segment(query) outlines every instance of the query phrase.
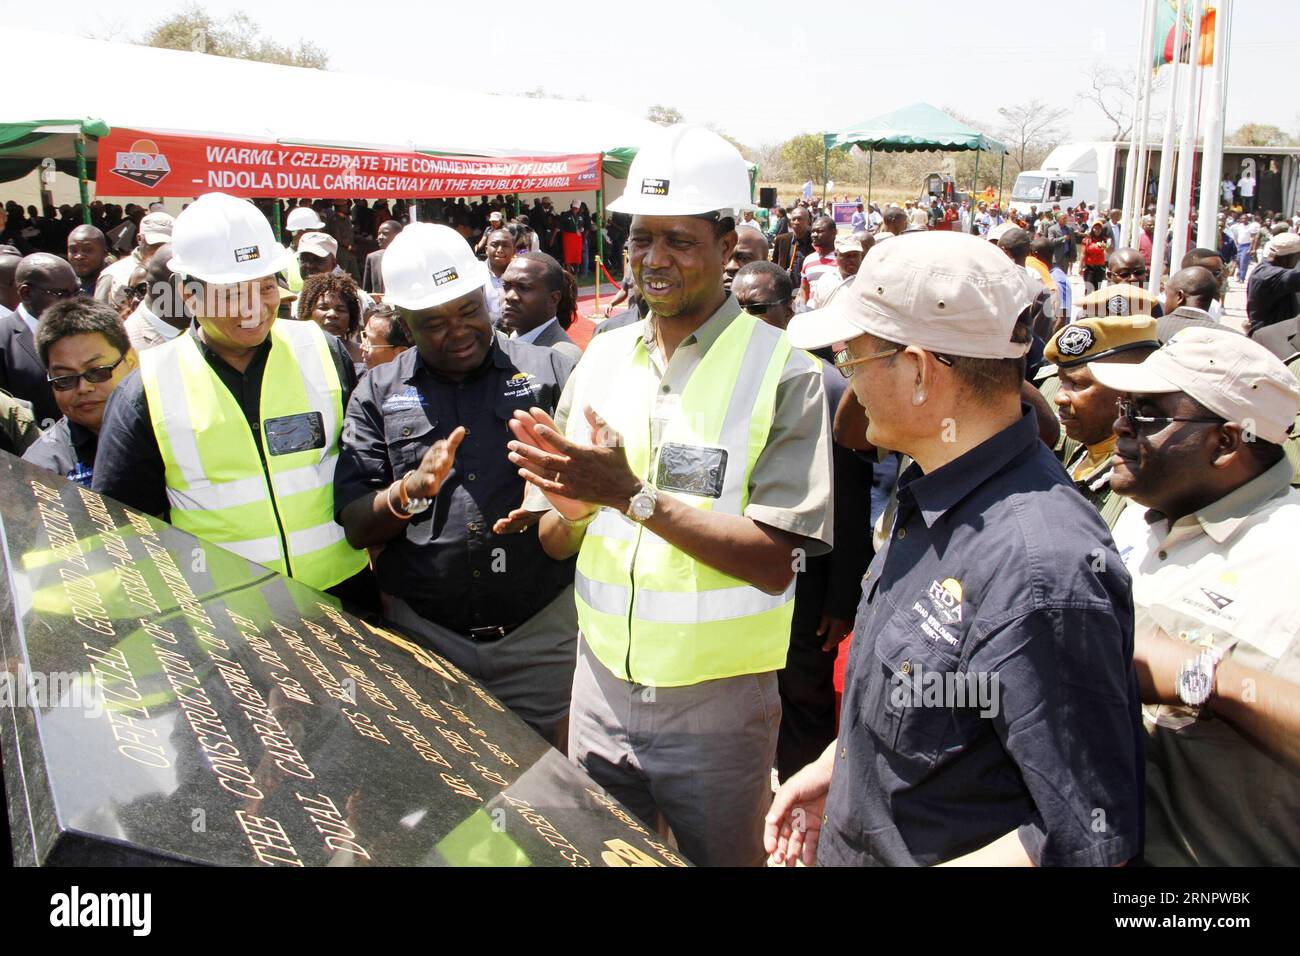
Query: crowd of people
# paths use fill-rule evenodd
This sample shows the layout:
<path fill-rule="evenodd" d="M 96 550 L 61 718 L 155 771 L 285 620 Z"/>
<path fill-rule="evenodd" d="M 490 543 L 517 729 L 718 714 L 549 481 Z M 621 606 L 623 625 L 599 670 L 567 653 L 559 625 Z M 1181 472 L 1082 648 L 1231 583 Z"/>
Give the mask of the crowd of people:
<path fill-rule="evenodd" d="M 253 202 L 211 192 L 173 217 L 156 207 L 98 205 L 45 217 L 10 203 L 0 257 L 0 447 L 380 617 L 464 669 L 696 864 L 1291 864 L 1300 861 L 1300 628 L 1286 586 L 1297 578 L 1300 245 L 1295 221 L 1228 211 L 1220 249 L 1194 249 L 1173 269 L 1121 234 L 1118 212 L 1082 207 L 1015 213 L 983 201 L 860 205 L 845 231 L 809 196 L 756 218 L 745 161 L 713 132 L 690 126 L 643 145 L 605 224 L 577 203 L 558 216 L 548 198 L 405 202 Z M 596 227 L 631 266 L 618 297 L 584 349 L 569 334 Z M 1248 322 L 1235 328 L 1223 303 L 1233 271 L 1247 282 Z M 841 703 L 837 706 L 835 655 L 851 634 Z M 1237 252 L 1247 239 L 1259 257 L 1242 268 Z M 1145 288 L 1152 268 L 1165 278 L 1159 297 Z"/>

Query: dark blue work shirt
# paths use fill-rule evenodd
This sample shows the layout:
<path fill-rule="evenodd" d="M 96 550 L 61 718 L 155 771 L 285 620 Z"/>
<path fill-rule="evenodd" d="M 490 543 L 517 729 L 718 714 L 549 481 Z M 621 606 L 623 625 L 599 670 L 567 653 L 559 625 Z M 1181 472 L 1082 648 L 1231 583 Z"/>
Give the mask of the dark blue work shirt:
<path fill-rule="evenodd" d="M 1139 695 L 1133 663 L 1133 612 L 1129 577 L 1098 514 L 1078 493 L 1039 436 L 1035 416 L 1027 412 L 1020 421 L 927 476 L 914 464 L 900 478 L 897 512 L 890 539 L 866 573 L 848 666 L 834 772 L 818 849 L 819 864 L 926 865 L 954 859 L 1016 830 L 1029 856 L 1040 865 L 1113 865 L 1139 856 L 1142 830 L 1143 760 Z"/>
<path fill-rule="evenodd" d="M 386 543 L 374 564 L 381 590 L 405 600 L 421 617 L 463 634 L 482 627 L 514 627 L 537 613 L 573 582 L 575 560 L 557 562 L 543 552 L 535 526 L 519 534 L 495 535 L 492 525 L 524 502 L 525 483 L 507 457 L 512 411 L 537 406 L 553 413 L 575 361 L 555 350 L 497 336 L 482 367 L 461 382 L 449 381 L 430 370 L 413 347 L 391 362 L 370 370 L 358 383 L 347 410 L 335 480 L 336 517 L 351 502 L 381 490 L 418 465 L 431 446 L 463 424 L 469 433 L 458 448 L 453 468 L 431 507 L 408 522 L 403 533 Z"/>

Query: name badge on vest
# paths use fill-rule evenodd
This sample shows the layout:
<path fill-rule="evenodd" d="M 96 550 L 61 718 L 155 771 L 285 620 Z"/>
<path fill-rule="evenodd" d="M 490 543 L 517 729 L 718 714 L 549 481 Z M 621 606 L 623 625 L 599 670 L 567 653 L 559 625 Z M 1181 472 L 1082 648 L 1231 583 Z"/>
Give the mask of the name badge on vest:
<path fill-rule="evenodd" d="M 326 443 L 323 418 L 319 411 L 267 419 L 264 423 L 268 454 L 273 456 L 286 455 L 308 450 L 324 448 Z"/>
<path fill-rule="evenodd" d="M 721 496 L 727 464 L 728 453 L 726 449 L 718 447 L 696 446 L 668 442 L 661 447 L 655 484 L 659 489 L 715 499 Z"/>

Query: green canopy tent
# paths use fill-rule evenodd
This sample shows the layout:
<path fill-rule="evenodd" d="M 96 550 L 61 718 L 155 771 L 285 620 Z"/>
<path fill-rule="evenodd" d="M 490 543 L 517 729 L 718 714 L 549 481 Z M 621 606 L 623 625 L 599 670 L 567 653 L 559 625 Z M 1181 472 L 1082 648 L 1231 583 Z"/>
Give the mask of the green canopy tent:
<path fill-rule="evenodd" d="M 975 176 L 978 176 L 979 152 L 999 153 L 1003 157 L 999 180 L 999 202 L 1001 201 L 1002 181 L 1007 150 L 1005 145 L 964 124 L 941 110 L 924 103 L 916 104 L 866 120 L 840 131 L 824 133 L 824 181 L 830 149 L 847 150 L 854 146 L 869 152 L 869 180 L 868 203 L 871 197 L 874 152 L 955 151 L 976 150 Z"/>
<path fill-rule="evenodd" d="M 79 181 L 84 222 L 90 223 L 90 214 L 87 182 L 93 173 L 87 166 L 86 137 L 103 137 L 110 129 L 101 119 L 48 119 L 29 121 L 0 123 L 0 182 L 21 178 L 40 166 L 43 157 L 53 158 L 58 171 L 77 177 Z"/>

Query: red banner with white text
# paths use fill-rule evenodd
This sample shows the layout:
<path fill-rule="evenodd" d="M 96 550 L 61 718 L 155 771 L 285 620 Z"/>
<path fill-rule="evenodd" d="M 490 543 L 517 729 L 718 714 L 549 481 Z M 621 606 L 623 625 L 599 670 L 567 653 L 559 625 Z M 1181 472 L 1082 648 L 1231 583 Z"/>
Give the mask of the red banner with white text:
<path fill-rule="evenodd" d="M 601 156 L 597 154 L 486 158 L 330 148 L 156 133 L 116 128 L 98 142 L 96 191 L 104 196 L 193 197 L 216 190 L 244 198 L 304 197 L 317 198 L 427 198 L 516 193 L 592 191 L 601 189 Z"/>

